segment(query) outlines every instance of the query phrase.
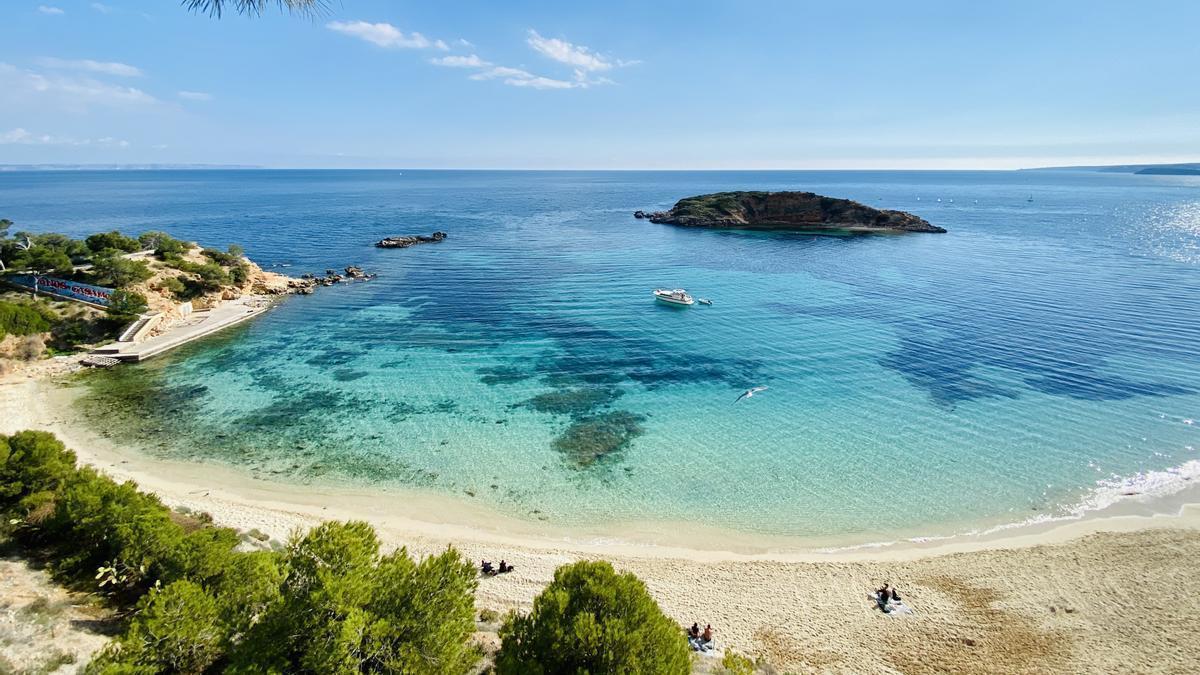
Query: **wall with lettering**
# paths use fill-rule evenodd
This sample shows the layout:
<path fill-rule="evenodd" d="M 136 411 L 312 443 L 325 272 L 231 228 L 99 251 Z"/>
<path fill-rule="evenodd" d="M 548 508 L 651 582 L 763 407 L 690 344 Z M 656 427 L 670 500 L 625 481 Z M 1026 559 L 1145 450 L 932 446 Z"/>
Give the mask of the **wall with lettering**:
<path fill-rule="evenodd" d="M 34 289 L 36 284 L 37 291 L 96 305 L 107 306 L 109 302 L 114 289 L 105 288 L 57 278 L 37 275 L 15 275 L 2 278 L 8 283 L 25 288 Z"/>

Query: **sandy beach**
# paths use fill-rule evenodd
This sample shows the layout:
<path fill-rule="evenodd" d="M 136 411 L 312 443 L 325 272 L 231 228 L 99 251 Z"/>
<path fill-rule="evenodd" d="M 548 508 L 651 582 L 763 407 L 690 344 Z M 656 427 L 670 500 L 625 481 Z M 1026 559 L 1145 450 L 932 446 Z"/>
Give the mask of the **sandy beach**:
<path fill-rule="evenodd" d="M 527 606 L 561 564 L 582 558 L 604 558 L 642 578 L 668 614 L 683 624 L 712 623 L 720 646 L 764 658 L 780 672 L 994 672 L 1093 671 L 1190 672 L 1200 666 L 1191 646 L 1200 635 L 1195 616 L 1200 604 L 1200 508 L 1194 487 L 1156 501 L 1132 500 L 1078 520 L 1016 528 L 984 536 L 824 553 L 796 547 L 780 550 L 706 536 L 704 547 L 652 544 L 636 537 L 572 537 L 446 499 L 283 485 L 255 480 L 228 467 L 161 461 L 126 451 L 71 421 L 68 392 L 53 380 L 17 372 L 0 382 L 0 434 L 35 428 L 54 432 L 86 462 L 119 479 L 132 479 L 173 506 L 211 513 L 217 523 L 243 530 L 258 529 L 280 542 L 292 531 L 328 519 L 363 519 L 375 525 L 386 544 L 425 554 L 453 544 L 469 558 L 507 559 L 517 567 L 515 574 L 481 580 L 479 607 L 503 610 Z M 867 594 L 886 580 L 900 589 L 914 613 L 887 617 L 875 609 Z"/>

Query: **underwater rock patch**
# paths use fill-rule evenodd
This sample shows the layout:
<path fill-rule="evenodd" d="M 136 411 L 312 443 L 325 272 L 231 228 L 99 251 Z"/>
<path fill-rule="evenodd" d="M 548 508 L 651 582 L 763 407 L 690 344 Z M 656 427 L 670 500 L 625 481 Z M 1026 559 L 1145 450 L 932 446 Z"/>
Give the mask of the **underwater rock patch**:
<path fill-rule="evenodd" d="M 646 418 L 642 415 L 622 410 L 617 410 L 579 418 L 568 427 L 553 443 L 554 449 L 565 454 L 578 468 L 587 468 L 622 450 L 645 431 L 641 424 Z"/>
<path fill-rule="evenodd" d="M 581 388 L 561 390 L 544 393 L 533 397 L 517 405 L 543 413 L 579 416 L 586 414 L 597 408 L 609 405 L 625 393 L 614 387 Z"/>

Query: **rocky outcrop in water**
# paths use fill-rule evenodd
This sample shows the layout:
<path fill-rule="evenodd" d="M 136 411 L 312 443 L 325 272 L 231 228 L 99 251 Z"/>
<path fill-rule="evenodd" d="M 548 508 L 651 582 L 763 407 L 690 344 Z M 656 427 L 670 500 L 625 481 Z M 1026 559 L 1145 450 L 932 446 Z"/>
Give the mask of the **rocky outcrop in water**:
<path fill-rule="evenodd" d="M 434 243 L 442 241 L 447 237 L 446 232 L 438 231 L 429 236 L 421 235 L 409 235 L 390 237 L 386 238 L 375 243 L 375 247 L 386 248 L 406 248 L 417 244 L 426 243 Z"/>
<path fill-rule="evenodd" d="M 681 199 L 670 211 L 647 213 L 639 210 L 633 216 L 656 223 L 688 227 L 790 231 L 879 232 L 916 232 L 943 233 L 947 231 L 913 214 L 901 211 L 876 209 L 851 200 L 823 196 L 808 192 L 778 192 L 747 191 L 714 193 Z"/>

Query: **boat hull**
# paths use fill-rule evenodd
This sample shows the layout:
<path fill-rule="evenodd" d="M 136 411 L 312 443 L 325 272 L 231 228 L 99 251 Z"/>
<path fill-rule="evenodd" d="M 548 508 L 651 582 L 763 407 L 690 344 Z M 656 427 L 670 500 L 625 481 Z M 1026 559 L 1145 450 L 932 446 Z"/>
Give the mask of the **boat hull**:
<path fill-rule="evenodd" d="M 656 300 L 665 304 L 680 306 L 690 306 L 694 304 L 694 300 L 683 300 L 666 296 L 656 295 Z"/>

